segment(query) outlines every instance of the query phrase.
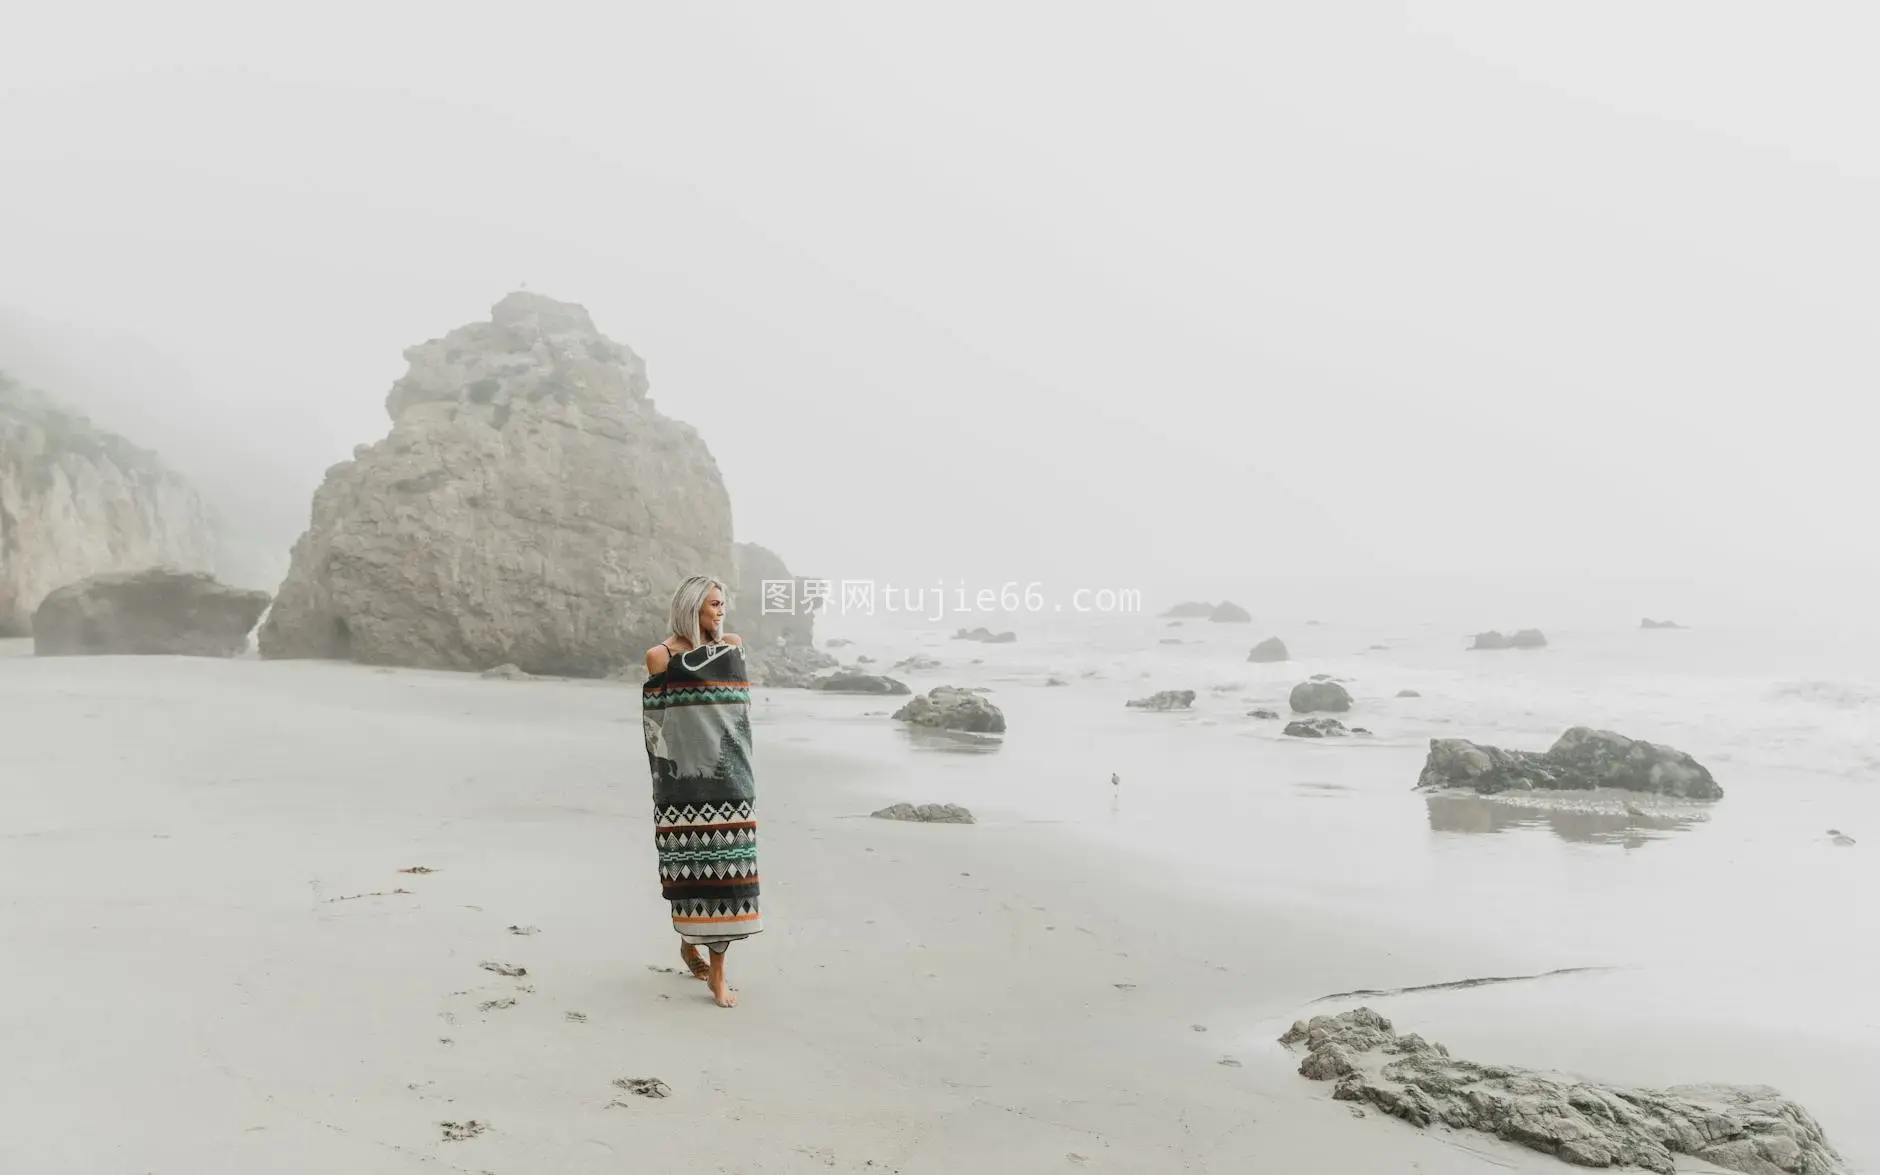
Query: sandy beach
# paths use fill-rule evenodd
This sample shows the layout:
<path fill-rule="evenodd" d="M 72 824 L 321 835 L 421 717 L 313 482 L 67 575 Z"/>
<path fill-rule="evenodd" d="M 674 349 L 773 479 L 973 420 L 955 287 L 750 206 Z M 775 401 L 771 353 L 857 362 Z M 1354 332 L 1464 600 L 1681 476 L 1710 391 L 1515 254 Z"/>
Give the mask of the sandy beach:
<path fill-rule="evenodd" d="M 1274 909 L 1210 904 L 1161 885 L 1134 863 L 1059 837 L 1049 825 L 914 826 L 865 818 L 898 788 L 816 748 L 809 730 L 759 723 L 767 931 L 731 957 L 742 1006 L 722 1011 L 682 973 L 655 882 L 635 692 L 612 683 L 520 682 L 320 663 L 0 657 L 4 798 L 5 1073 L 0 1168 L 21 1172 L 783 1171 L 1556 1171 L 1556 1161 L 1478 1137 L 1426 1133 L 1334 1103 L 1277 1048 L 1232 1039 L 1225 1020 L 1276 993 L 1338 989 L 1361 969 L 1380 987 L 1430 973 L 1413 942 Z M 615 1083 L 657 1078 L 669 1096 L 643 1097 Z"/>

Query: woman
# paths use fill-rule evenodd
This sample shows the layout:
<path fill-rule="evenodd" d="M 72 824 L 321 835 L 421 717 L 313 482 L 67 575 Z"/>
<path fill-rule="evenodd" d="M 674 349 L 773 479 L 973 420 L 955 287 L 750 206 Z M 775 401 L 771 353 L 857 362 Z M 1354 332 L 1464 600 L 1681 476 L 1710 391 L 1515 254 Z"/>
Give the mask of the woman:
<path fill-rule="evenodd" d="M 670 901 L 673 926 L 682 938 L 680 954 L 695 977 L 708 982 L 717 1005 L 730 1008 L 738 1001 L 725 979 L 726 954 L 732 942 L 761 932 L 748 679 L 739 637 L 724 632 L 725 588 L 710 576 L 692 576 L 680 584 L 672 597 L 668 639 L 646 651 L 647 680 L 643 688 L 643 725 L 653 784 L 657 847 L 663 897 Z M 711 951 L 709 967 L 696 949 L 701 944 Z"/>

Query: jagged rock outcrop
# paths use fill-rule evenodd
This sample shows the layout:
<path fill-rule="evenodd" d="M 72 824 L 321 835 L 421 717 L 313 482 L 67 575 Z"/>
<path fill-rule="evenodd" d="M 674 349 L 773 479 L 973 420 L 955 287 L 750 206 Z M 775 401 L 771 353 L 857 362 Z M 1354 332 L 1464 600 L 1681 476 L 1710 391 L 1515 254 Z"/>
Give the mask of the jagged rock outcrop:
<path fill-rule="evenodd" d="M 1498 631 L 1490 631 L 1476 634 L 1470 647 L 1471 651 L 1513 649 L 1529 649 L 1546 647 L 1547 643 L 1545 636 L 1538 629 L 1524 629 L 1507 636 Z"/>
<path fill-rule="evenodd" d="M 1016 633 L 1008 630 L 996 633 L 980 625 L 970 630 L 963 628 L 957 630 L 951 639 L 973 641 L 983 643 L 1011 643 L 1017 640 Z"/>
<path fill-rule="evenodd" d="M 217 519 L 194 489 L 153 455 L 0 373 L 0 636 L 28 635 L 34 613 L 51 591 L 93 575 L 163 566 L 206 573 L 215 570 Z"/>
<path fill-rule="evenodd" d="M 1367 1105 L 1424 1129 L 1438 1123 L 1453 1129 L 1479 1131 L 1586 1168 L 1635 1167 L 1670 1175 L 1680 1154 L 1747 1175 L 1845 1175 L 1848 1169 L 1817 1121 L 1801 1106 L 1767 1086 L 1691 1085 L 1652 1089 L 1611 1086 L 1570 1076 L 1453 1059 L 1446 1048 L 1413 1034 L 1397 1034 L 1390 1021 L 1366 1006 L 1293 1024 L 1279 1043 L 1308 1050 L 1298 1069 L 1308 1079 L 1335 1082 L 1333 1098 Z"/>
<path fill-rule="evenodd" d="M 48 593 L 34 614 L 32 626 L 36 656 L 105 655 L 156 655 L 234 657 L 247 651 L 249 636 L 271 601 L 267 593 L 228 587 L 207 573 L 155 567 L 138 571 L 101 573 Z"/>
<path fill-rule="evenodd" d="M 621 669 L 666 635 L 669 594 L 691 573 L 732 578 L 731 509 L 717 465 L 696 430 L 655 410 L 641 358 L 599 332 L 583 307 L 520 291 L 496 303 L 491 318 L 406 350 L 409 369 L 386 397 L 391 433 L 331 469 L 314 497 L 310 528 L 294 547 L 290 570 L 258 638 L 263 657 L 348 659 L 370 663 L 472 671 L 510 662 L 528 673 L 598 678 Z"/>
<path fill-rule="evenodd" d="M 1484 794 L 1541 789 L 1567 790 L 1618 789 L 1695 800 L 1718 800 L 1724 793 L 1709 771 L 1687 754 L 1676 749 L 1586 727 L 1566 730 L 1548 751 L 1536 753 L 1481 745 L 1462 739 L 1433 739 L 1417 788 L 1464 788 Z"/>
<path fill-rule="evenodd" d="M 1347 690 L 1336 681 L 1319 677 L 1294 686 L 1289 695 L 1289 707 L 1297 713 L 1344 712 L 1351 708 L 1352 700 Z"/>
<path fill-rule="evenodd" d="M 1186 710 L 1191 708 L 1196 695 L 1195 691 L 1191 689 L 1163 690 L 1146 697 L 1126 701 L 1126 707 L 1158 711 Z"/>
<path fill-rule="evenodd" d="M 1277 663 L 1289 660 L 1289 652 L 1283 641 L 1276 637 L 1270 637 L 1260 642 L 1250 650 L 1247 661 L 1253 663 Z"/>
<path fill-rule="evenodd" d="M 1002 710 L 974 691 L 948 686 L 937 686 L 926 694 L 914 697 L 893 714 L 894 720 L 929 728 L 980 733 L 1005 733 L 1006 723 Z"/>

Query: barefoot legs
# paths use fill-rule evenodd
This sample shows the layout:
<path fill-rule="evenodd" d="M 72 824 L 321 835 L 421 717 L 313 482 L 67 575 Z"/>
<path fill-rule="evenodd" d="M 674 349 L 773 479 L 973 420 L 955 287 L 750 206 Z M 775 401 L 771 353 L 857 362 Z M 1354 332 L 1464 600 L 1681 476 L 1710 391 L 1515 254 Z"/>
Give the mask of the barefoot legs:
<path fill-rule="evenodd" d="M 725 973 L 725 963 L 729 944 L 714 945 L 711 952 L 709 970 L 709 983 L 714 1000 L 718 1006 L 725 1008 L 736 1007 L 738 997 L 728 984 Z"/>
<path fill-rule="evenodd" d="M 699 952 L 697 947 L 688 943 L 681 943 L 680 954 L 693 977 L 701 981 L 709 981 L 710 970 L 705 960 Z"/>

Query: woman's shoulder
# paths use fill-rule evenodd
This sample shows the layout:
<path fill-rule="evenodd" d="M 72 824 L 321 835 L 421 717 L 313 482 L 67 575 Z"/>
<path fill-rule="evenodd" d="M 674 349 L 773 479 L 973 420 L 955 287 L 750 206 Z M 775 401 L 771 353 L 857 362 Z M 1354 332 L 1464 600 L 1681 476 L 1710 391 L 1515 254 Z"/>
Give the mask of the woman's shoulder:
<path fill-rule="evenodd" d="M 741 639 L 740 635 L 727 633 L 721 636 L 721 640 L 725 643 L 741 648 Z"/>
<path fill-rule="evenodd" d="M 648 672 L 655 674 L 662 672 L 667 668 L 670 662 L 671 648 L 663 642 L 647 649 L 645 653 L 645 661 Z"/>

